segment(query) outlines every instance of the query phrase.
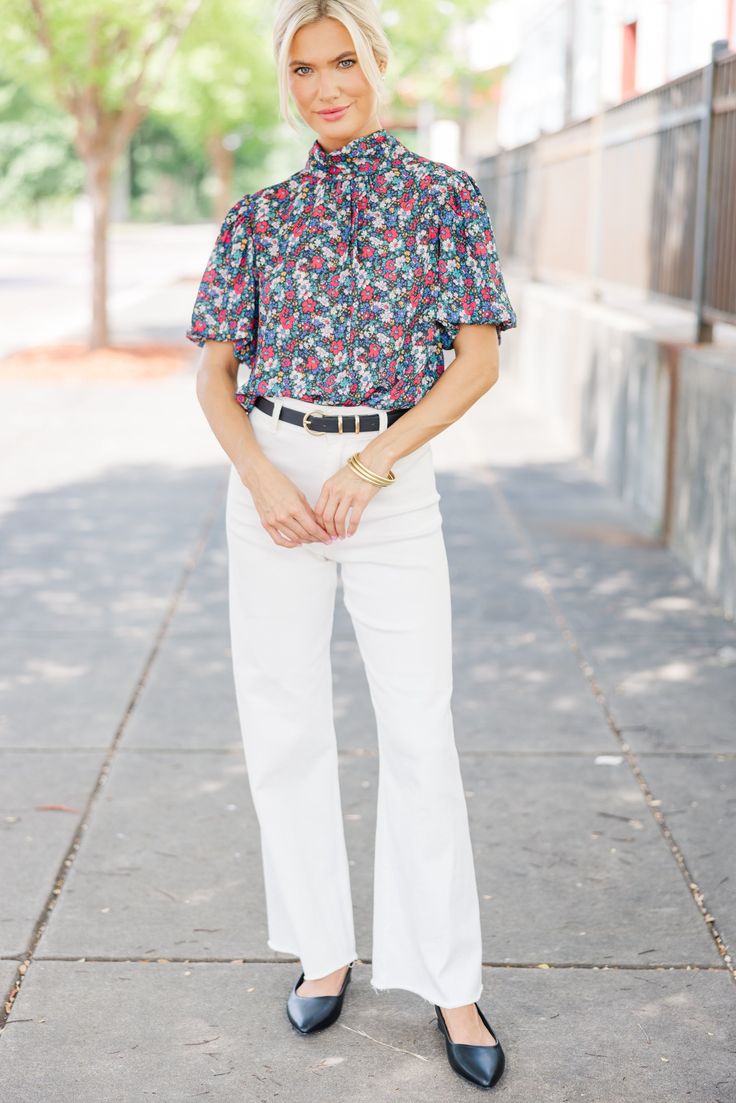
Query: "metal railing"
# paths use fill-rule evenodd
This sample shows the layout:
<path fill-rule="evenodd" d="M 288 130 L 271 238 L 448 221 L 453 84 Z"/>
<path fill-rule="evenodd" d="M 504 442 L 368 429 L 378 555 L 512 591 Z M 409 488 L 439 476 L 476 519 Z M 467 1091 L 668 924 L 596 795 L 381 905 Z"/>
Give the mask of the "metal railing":
<path fill-rule="evenodd" d="M 698 341 L 711 341 L 714 321 L 736 322 L 736 54 L 727 53 L 727 42 L 713 43 L 711 64 L 561 130 L 481 160 L 474 173 L 489 205 L 500 257 L 521 262 L 531 277 L 552 282 L 584 281 L 599 289 L 613 284 L 695 308 Z"/>

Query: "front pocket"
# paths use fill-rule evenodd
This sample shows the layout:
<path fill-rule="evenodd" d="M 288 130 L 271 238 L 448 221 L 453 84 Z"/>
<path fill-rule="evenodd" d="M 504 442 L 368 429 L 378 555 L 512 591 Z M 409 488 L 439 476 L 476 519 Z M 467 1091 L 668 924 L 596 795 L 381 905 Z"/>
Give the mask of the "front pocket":
<path fill-rule="evenodd" d="M 431 443 L 427 442 L 416 449 L 395 461 L 392 467 L 398 479 L 399 473 L 406 474 L 417 466 L 429 456 L 430 464 L 432 460 L 431 451 Z"/>

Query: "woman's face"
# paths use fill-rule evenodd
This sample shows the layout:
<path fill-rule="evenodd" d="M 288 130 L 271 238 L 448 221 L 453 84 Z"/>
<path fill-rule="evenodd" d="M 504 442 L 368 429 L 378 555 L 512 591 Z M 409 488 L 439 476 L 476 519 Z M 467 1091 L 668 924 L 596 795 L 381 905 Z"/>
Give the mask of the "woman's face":
<path fill-rule="evenodd" d="M 337 149 L 353 138 L 379 129 L 380 125 L 375 108 L 375 95 L 360 66 L 351 37 L 343 24 L 337 20 L 325 17 L 299 29 L 292 40 L 289 58 L 289 83 L 295 101 L 303 119 L 316 133 L 321 144 L 328 152 Z"/>

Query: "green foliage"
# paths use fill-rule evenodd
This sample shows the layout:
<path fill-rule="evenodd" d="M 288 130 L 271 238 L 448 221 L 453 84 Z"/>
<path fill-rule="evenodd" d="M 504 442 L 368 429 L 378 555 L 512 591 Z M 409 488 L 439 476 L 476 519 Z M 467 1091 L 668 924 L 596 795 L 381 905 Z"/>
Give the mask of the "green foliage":
<path fill-rule="evenodd" d="M 214 143 L 220 143 L 233 152 L 236 178 L 248 182 L 248 166 L 262 166 L 275 144 L 275 132 L 279 125 L 278 100 L 274 66 L 270 50 L 271 12 L 258 0 L 205 0 L 183 37 L 164 86 L 152 105 L 155 114 L 171 127 L 194 159 L 208 155 Z M 237 191 L 247 190 L 247 184 Z"/>
<path fill-rule="evenodd" d="M 178 134 L 163 120 L 151 112 L 143 121 L 131 142 L 128 154 L 131 218 L 143 221 L 193 221 L 211 214 L 209 198 L 202 196 L 202 183 L 208 172 L 208 164 L 203 156 L 194 156 L 183 145 Z"/>
<path fill-rule="evenodd" d="M 201 148 L 212 133 L 228 134 L 241 127 L 266 130 L 277 121 L 277 101 L 274 68 L 270 52 L 270 14 L 258 0 L 204 0 L 182 38 L 165 86 L 153 105 L 162 116 L 169 117 L 180 133 L 197 148 Z"/>
<path fill-rule="evenodd" d="M 198 5 L 190 0 L 88 0 L 0 0 L 0 17 L 3 27 L 3 63 L 5 70 L 20 83 L 33 88 L 39 97 L 67 104 L 86 89 L 96 89 L 101 107 L 107 111 L 120 111 L 126 104 L 131 84 L 139 75 L 143 58 L 148 60 L 146 84 L 151 88 L 163 76 L 168 59 L 161 45 L 178 25 L 186 20 L 187 11 Z"/>
<path fill-rule="evenodd" d="M 445 100 L 446 84 L 465 76 L 472 78 L 472 73 L 451 48 L 453 32 L 463 23 L 470 24 L 488 10 L 490 0 L 391 0 L 381 6 L 382 19 L 394 52 L 394 70 L 387 75 L 392 87 L 407 77 L 411 79 L 412 99 L 434 104 L 444 118 L 451 114 Z"/>
<path fill-rule="evenodd" d="M 0 207 L 4 214 L 30 212 L 35 215 L 42 201 L 52 198 L 69 198 L 80 193 L 84 185 L 84 170 L 73 149 L 73 121 L 64 113 L 38 101 L 30 91 L 0 75 Z"/>

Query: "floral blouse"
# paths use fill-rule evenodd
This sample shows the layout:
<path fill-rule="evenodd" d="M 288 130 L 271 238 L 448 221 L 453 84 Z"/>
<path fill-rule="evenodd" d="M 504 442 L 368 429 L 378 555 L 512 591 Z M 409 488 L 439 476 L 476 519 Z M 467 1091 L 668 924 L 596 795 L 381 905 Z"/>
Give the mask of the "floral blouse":
<path fill-rule="evenodd" d="M 233 342 L 235 358 L 249 373 L 234 395 L 248 413 L 259 395 L 281 396 L 334 405 L 369 405 L 384 409 L 413 407 L 444 370 L 443 350 L 451 349 L 460 323 L 491 323 L 499 333 L 518 324 L 501 273 L 489 212 L 477 183 L 468 173 L 418 155 L 382 127 L 329 153 L 315 139 L 304 168 L 285 180 L 244 196 L 227 211 L 198 288 L 187 337 L 202 348 L 207 340 Z"/>

